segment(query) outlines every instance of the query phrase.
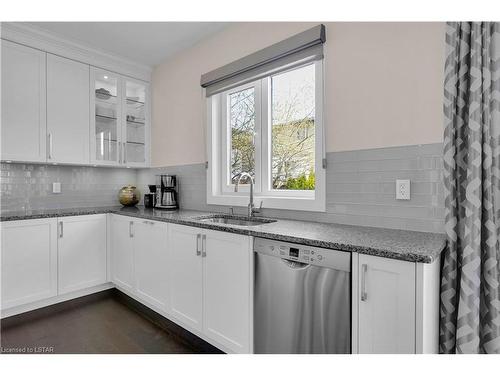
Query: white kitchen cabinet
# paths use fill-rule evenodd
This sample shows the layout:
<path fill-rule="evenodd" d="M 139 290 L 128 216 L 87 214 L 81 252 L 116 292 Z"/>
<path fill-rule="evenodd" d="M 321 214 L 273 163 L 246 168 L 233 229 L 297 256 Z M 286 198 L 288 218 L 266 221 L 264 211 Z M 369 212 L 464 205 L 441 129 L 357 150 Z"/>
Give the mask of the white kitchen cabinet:
<path fill-rule="evenodd" d="M 135 293 L 141 299 L 163 311 L 167 311 L 168 293 L 168 264 L 167 241 L 167 224 L 162 222 L 146 220 L 136 220 L 133 225 L 133 238 L 135 278 Z"/>
<path fill-rule="evenodd" d="M 370 353 L 374 354 L 385 353 L 394 354 L 415 353 L 416 349 L 416 263 L 360 254 L 359 259 L 358 277 L 359 293 L 357 293 L 358 303 L 358 322 L 359 326 L 358 339 L 359 353 L 365 354 Z"/>
<path fill-rule="evenodd" d="M 86 215 L 70 217 L 63 217 L 58 219 L 58 293 L 63 294 L 105 283 L 107 278 L 107 259 L 106 220 L 106 214 L 100 215 Z"/>
<path fill-rule="evenodd" d="M 227 233 L 171 224 L 169 228 L 170 274 L 170 305 L 172 315 L 182 322 L 206 335 L 210 339 L 235 353 L 251 353 L 252 331 L 252 252 L 249 237 Z"/>
<path fill-rule="evenodd" d="M 90 156 L 92 164 L 101 165 L 136 167 L 144 167 L 149 165 L 150 157 L 150 91 L 148 83 L 96 68 L 91 68 L 90 101 L 91 114 L 90 119 Z"/>
<path fill-rule="evenodd" d="M 170 275 L 169 285 L 170 295 L 170 308 L 172 315 L 187 325 L 199 331 L 202 331 L 202 268 L 201 245 L 201 229 L 180 225 L 170 224 L 168 234 L 170 261 L 169 273 Z"/>
<path fill-rule="evenodd" d="M 168 263 L 167 240 L 167 224 L 162 222 L 146 220 L 117 215 L 111 215 L 111 280 L 127 294 L 144 302 L 162 312 L 167 310 L 168 302 Z"/>
<path fill-rule="evenodd" d="M 134 219 L 124 216 L 116 215 L 112 215 L 110 220 L 111 224 L 111 278 L 112 282 L 126 291 L 132 292 L 134 289 L 134 243 L 133 239 L 134 223 Z"/>
<path fill-rule="evenodd" d="M 7 161 L 72 164 L 79 165 L 100 165 L 124 167 L 147 167 L 150 163 L 150 105 L 150 83 L 93 67 L 87 64 L 8 41 L 1 40 L 1 88 L 2 92 L 1 101 L 1 159 Z"/>
<path fill-rule="evenodd" d="M 74 164 L 90 164 L 89 152 L 90 146 L 89 134 L 90 118 L 89 95 L 89 84 L 90 80 L 89 65 L 78 62 L 51 54 L 47 54 L 47 110 L 48 162 Z"/>
<path fill-rule="evenodd" d="M 35 49 L 7 41 L 1 40 L 1 47 L 1 152 L 1 160 L 35 162 L 46 162 L 46 146 L 47 142 L 46 131 L 46 53 Z"/>
<path fill-rule="evenodd" d="M 39 219 L 35 220 L 29 220 L 5 222 L 1 224 L 2 237 L 1 250 L 1 306 L 3 310 L 13 307 L 52 297 L 57 295 L 57 219 Z"/>
<path fill-rule="evenodd" d="M 252 315 L 251 311 L 252 305 L 251 283 L 253 279 L 252 274 L 252 252 L 249 237 L 222 232 L 206 230 L 202 234 L 203 278 L 203 329 L 206 335 L 234 351 L 240 353 L 251 353 L 250 338 Z"/>
<path fill-rule="evenodd" d="M 150 93 L 149 83 L 127 77 L 123 77 L 122 100 L 123 105 L 122 122 L 122 164 L 131 167 L 144 167 L 149 165 L 150 161 Z"/>
<path fill-rule="evenodd" d="M 98 165 L 112 165 L 119 166 L 122 162 L 121 144 L 122 116 L 122 102 L 121 98 L 122 86 L 122 79 L 118 74 L 91 67 L 90 76 L 90 108 L 91 112 L 90 119 L 90 153 L 91 163 Z"/>

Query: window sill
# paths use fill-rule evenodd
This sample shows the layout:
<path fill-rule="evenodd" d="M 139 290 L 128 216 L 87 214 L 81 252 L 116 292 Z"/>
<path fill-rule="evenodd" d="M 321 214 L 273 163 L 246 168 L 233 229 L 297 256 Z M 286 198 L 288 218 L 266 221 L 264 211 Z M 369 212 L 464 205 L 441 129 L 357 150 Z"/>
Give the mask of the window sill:
<path fill-rule="evenodd" d="M 282 197 L 270 196 L 254 195 L 254 205 L 258 208 L 262 201 L 262 208 L 304 211 L 323 212 L 326 210 L 325 199 L 320 197 L 313 198 L 293 196 L 294 197 Z M 243 195 L 238 196 L 232 195 L 214 195 L 209 193 L 207 196 L 207 204 L 240 207 L 247 207 L 249 200 L 249 195 Z"/>

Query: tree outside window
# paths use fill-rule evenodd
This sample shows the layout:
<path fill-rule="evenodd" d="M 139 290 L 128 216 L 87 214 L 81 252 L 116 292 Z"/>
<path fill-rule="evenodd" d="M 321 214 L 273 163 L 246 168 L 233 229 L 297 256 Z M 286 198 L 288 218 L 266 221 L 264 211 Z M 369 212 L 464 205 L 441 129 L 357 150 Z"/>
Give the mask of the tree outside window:
<path fill-rule="evenodd" d="M 269 160 L 271 173 L 271 188 L 277 190 L 315 190 L 315 81 L 314 65 L 310 65 L 274 76 L 270 78 L 271 90 L 271 107 L 272 117 L 270 121 L 272 126 L 271 135 L 271 160 Z M 230 182 L 234 185 L 242 172 L 249 172 L 254 178 L 255 174 L 255 97 L 254 87 L 229 94 L 228 102 L 231 134 L 230 160 Z"/>

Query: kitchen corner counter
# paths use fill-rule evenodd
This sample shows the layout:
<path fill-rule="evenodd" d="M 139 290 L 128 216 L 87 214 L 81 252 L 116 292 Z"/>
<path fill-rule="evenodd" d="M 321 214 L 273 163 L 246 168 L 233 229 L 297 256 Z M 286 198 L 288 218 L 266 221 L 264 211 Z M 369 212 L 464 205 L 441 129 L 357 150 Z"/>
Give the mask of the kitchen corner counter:
<path fill-rule="evenodd" d="M 446 239 L 444 234 L 411 231 L 325 223 L 280 219 L 276 222 L 246 227 L 217 223 L 196 221 L 196 217 L 209 215 L 212 212 L 186 210 L 170 211 L 140 207 L 115 207 L 74 208 L 69 209 L 45 210 L 5 213 L 0 214 L 0 221 L 9 221 L 110 213 L 133 217 L 179 224 L 234 233 L 290 242 L 306 245 L 347 251 L 413 262 L 431 263 L 439 257 L 446 244 Z"/>

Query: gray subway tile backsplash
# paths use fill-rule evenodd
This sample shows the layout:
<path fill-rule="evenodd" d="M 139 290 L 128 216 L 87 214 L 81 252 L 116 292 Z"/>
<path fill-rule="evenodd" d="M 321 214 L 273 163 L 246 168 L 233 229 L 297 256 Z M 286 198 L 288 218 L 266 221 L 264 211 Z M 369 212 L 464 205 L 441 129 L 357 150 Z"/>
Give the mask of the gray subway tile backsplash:
<path fill-rule="evenodd" d="M 442 144 L 417 145 L 365 150 L 327 153 L 327 185 L 326 212 L 322 213 L 312 212 L 264 209 L 263 214 L 280 218 L 298 219 L 359 225 L 375 226 L 402 229 L 440 232 L 444 231 L 444 202 L 442 184 L 442 165 L 441 160 Z M 206 172 L 204 164 L 200 164 L 160 168 L 138 171 L 138 186 L 144 188 L 149 183 L 153 182 L 155 174 L 166 173 L 177 174 L 180 182 L 180 206 L 189 209 L 227 211 L 227 207 L 206 205 Z M 410 179 L 412 199 L 408 201 L 395 201 L 395 179 Z M 245 213 L 245 208 L 235 208 L 237 212 Z"/>
<path fill-rule="evenodd" d="M 123 169 L 75 166 L 5 163 L 1 163 L 1 208 L 2 212 L 25 210 L 48 209 L 94 206 L 109 206 L 119 204 L 117 194 L 120 188 L 128 184 L 135 184 L 137 177 L 137 171 L 129 169 Z M 52 193 L 52 182 L 60 182 L 62 187 L 60 195 Z"/>
<path fill-rule="evenodd" d="M 444 231 L 444 200 L 442 182 L 442 143 L 404 146 L 376 149 L 327 153 L 327 182 L 326 213 L 264 209 L 264 215 L 285 218 L 424 231 L 440 232 Z M 1 187 L 2 210 L 68 207 L 90 205 L 117 205 L 117 193 L 120 187 L 132 182 L 144 193 L 148 191 L 147 185 L 155 183 L 155 175 L 163 173 L 177 174 L 179 183 L 179 204 L 184 209 L 227 211 L 229 207 L 206 205 L 206 171 L 204 163 L 138 170 L 83 167 L 43 166 L 2 163 L 1 176 L 2 180 Z M 399 201 L 395 199 L 395 179 L 411 179 L 411 201 Z M 63 195 L 51 194 L 51 185 L 56 177 L 63 183 Z M 234 210 L 243 214 L 246 208 L 241 207 Z"/>

